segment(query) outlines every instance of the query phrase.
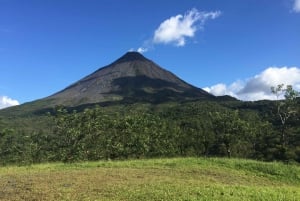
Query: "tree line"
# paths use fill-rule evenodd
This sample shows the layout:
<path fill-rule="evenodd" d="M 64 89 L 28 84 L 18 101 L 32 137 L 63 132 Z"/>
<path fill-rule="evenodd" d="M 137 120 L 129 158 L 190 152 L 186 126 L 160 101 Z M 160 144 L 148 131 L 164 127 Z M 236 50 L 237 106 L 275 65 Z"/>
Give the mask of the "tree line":
<path fill-rule="evenodd" d="M 87 108 L 82 111 L 71 110 L 60 105 L 48 114 L 49 128 L 34 132 L 26 133 L 21 130 L 3 128 L 6 126 L 0 124 L 0 161 L 2 165 L 11 163 L 24 164 L 57 161 L 71 162 L 75 161 L 121 159 L 136 158 L 166 157 L 185 156 L 211 156 L 247 158 L 270 161 L 275 160 L 300 162 L 299 101 L 296 97 L 300 94 L 288 94 L 294 89 L 287 87 L 279 86 L 273 89 L 274 93 L 287 95 L 284 100 L 278 99 L 275 103 L 271 112 L 267 115 L 256 110 L 239 107 L 227 107 L 217 102 L 198 101 L 194 102 L 164 104 L 157 106 L 138 103 L 132 105 L 108 107 L 96 106 L 92 108 Z"/>

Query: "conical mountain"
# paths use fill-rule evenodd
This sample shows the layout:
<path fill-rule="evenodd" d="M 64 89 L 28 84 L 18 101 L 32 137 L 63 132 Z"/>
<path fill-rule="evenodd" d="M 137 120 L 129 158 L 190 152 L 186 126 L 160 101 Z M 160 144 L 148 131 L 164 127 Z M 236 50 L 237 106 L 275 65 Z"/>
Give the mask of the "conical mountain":
<path fill-rule="evenodd" d="M 129 102 L 142 101 L 156 103 L 172 100 L 176 100 L 197 99 L 201 98 L 208 99 L 213 98 L 214 96 L 201 89 L 195 87 L 185 82 L 172 73 L 164 69 L 137 52 L 128 52 L 114 62 L 107 66 L 101 68 L 59 92 L 46 98 L 54 104 L 61 104 L 69 106 L 75 106 L 83 104 L 106 102 L 114 102 L 118 101 L 123 102 Z"/>

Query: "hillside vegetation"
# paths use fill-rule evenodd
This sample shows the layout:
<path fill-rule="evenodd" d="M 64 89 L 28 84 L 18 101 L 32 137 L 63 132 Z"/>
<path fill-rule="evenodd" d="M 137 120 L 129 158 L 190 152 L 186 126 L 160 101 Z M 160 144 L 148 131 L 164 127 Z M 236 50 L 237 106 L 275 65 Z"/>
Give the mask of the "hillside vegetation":
<path fill-rule="evenodd" d="M 0 188 L 0 200 L 6 201 L 13 200 L 122 200 L 132 201 L 137 200 L 215 200 L 229 201 L 252 200 L 293 201 L 300 200 L 300 167 L 295 165 L 286 165 L 279 163 L 269 163 L 237 159 L 203 158 L 174 158 L 172 159 L 154 159 L 140 160 L 87 162 L 67 164 L 57 163 L 46 164 L 18 167 L 10 166 L 0 168 L 0 175 L 1 179 Z"/>
<path fill-rule="evenodd" d="M 186 156 L 214 156 L 248 158 L 267 161 L 280 160 L 287 162 L 300 161 L 300 139 L 299 116 L 295 115 L 291 116 L 283 127 L 278 116 L 274 112 L 275 104 L 271 102 L 263 102 L 251 103 L 235 101 L 229 102 L 195 101 L 189 102 L 171 102 L 155 105 L 147 103 L 137 103 L 125 105 L 95 106 L 79 108 L 58 107 L 46 110 L 42 114 L 35 114 L 13 117 L 8 121 L 4 117 L 0 123 L 0 161 L 1 165 L 10 164 L 26 164 L 59 161 L 67 162 L 118 159 Z"/>

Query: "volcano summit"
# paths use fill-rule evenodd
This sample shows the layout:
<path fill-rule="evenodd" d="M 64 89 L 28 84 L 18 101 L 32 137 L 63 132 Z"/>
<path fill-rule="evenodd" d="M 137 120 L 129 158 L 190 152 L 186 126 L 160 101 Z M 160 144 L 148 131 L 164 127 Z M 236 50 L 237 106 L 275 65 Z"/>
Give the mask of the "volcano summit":
<path fill-rule="evenodd" d="M 214 96 L 203 90 L 189 84 L 182 80 L 172 73 L 164 69 L 152 61 L 146 58 L 138 52 L 128 52 L 127 53 L 112 63 L 99 69 L 93 73 L 76 82 L 63 90 L 44 99 L 50 101 L 52 104 L 59 105 L 74 106 L 85 104 L 98 103 L 119 101 L 124 102 L 137 102 L 139 101 L 155 103 L 159 103 L 167 101 L 185 100 L 196 99 L 209 99 L 214 97 Z"/>

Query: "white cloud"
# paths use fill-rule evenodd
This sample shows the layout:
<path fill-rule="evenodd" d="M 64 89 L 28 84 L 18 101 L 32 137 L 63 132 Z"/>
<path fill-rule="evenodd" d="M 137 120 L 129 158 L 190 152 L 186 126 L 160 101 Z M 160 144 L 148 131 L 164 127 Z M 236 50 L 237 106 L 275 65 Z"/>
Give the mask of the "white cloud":
<path fill-rule="evenodd" d="M 220 96 L 228 93 L 227 86 L 225 84 L 221 83 L 217 84 L 211 87 L 205 87 L 204 90 L 208 91 L 208 92 L 213 94 L 217 96 Z"/>
<path fill-rule="evenodd" d="M 241 81 L 237 81 L 228 86 L 225 84 L 221 83 L 214 85 L 210 87 L 208 87 L 202 88 L 206 91 L 216 96 L 231 95 L 229 96 L 237 97 L 236 92 L 240 90 L 241 90 L 242 83 Z"/>
<path fill-rule="evenodd" d="M 142 53 L 149 51 L 148 50 L 148 48 L 144 47 L 139 47 L 137 50 L 137 52 Z"/>
<path fill-rule="evenodd" d="M 180 14 L 171 17 L 162 22 L 159 26 L 154 32 L 153 37 L 145 41 L 143 45 L 137 49 L 138 52 L 143 53 L 153 48 L 154 44 L 172 44 L 179 47 L 185 46 L 187 38 L 194 38 L 195 34 L 199 29 L 203 29 L 205 22 L 209 19 L 215 19 L 221 15 L 221 11 L 209 12 L 204 12 L 206 11 L 201 12 L 194 8 L 188 11 L 184 15 Z"/>
<path fill-rule="evenodd" d="M 214 19 L 221 15 L 221 11 L 211 12 L 200 12 L 196 9 L 192 9 L 184 15 L 178 14 L 180 15 L 173 16 L 161 23 L 159 27 L 155 30 L 153 38 L 154 43 L 174 44 L 177 46 L 184 46 L 186 43 L 186 38 L 190 38 L 194 37 L 195 33 L 199 28 L 203 28 L 205 22 L 209 19 Z"/>
<path fill-rule="evenodd" d="M 12 106 L 19 105 L 19 102 L 16 100 L 10 98 L 6 96 L 0 96 L 0 109 L 1 109 Z"/>
<path fill-rule="evenodd" d="M 294 3 L 293 10 L 296 12 L 300 12 L 300 0 L 295 0 Z"/>
<path fill-rule="evenodd" d="M 292 85 L 296 91 L 300 91 L 300 68 L 294 67 L 270 67 L 265 70 L 259 74 L 247 79 L 243 81 L 237 81 L 228 86 L 224 84 L 219 84 L 209 87 L 203 89 L 213 94 L 218 96 L 223 95 L 229 95 L 237 98 L 243 100 L 248 100 L 252 101 L 257 100 L 268 99 L 272 100 L 276 98 L 271 92 L 270 88 L 279 84 Z"/>

